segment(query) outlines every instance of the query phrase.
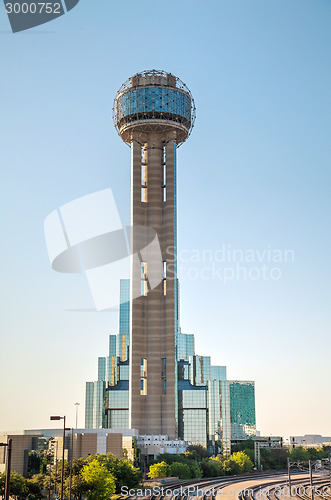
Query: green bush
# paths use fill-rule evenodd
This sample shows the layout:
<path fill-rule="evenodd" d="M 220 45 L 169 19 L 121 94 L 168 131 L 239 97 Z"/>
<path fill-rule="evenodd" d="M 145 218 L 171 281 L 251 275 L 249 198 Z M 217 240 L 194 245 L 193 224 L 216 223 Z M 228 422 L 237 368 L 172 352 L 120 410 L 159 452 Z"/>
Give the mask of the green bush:
<path fill-rule="evenodd" d="M 199 462 L 194 462 L 190 465 L 191 477 L 194 479 L 203 477 L 203 472 Z"/>
<path fill-rule="evenodd" d="M 98 460 L 95 459 L 83 467 L 81 474 L 82 478 L 86 485 L 86 492 L 88 500 L 108 500 L 114 494 L 116 489 L 115 480 L 114 476 L 107 470 L 105 466 L 101 465 Z"/>
<path fill-rule="evenodd" d="M 222 461 L 221 463 L 218 459 L 212 458 L 207 458 L 202 460 L 201 464 L 201 468 L 203 473 L 203 477 L 218 477 L 225 474 L 222 466 Z"/>
<path fill-rule="evenodd" d="M 150 465 L 148 476 L 150 479 L 159 478 L 167 477 L 169 474 L 169 465 L 165 462 L 163 461 L 158 463 Z"/>
<path fill-rule="evenodd" d="M 185 464 L 178 462 L 174 462 L 170 465 L 169 470 L 169 475 L 173 477 L 177 477 L 180 479 L 189 479 L 191 478 L 191 474 L 190 467 L 186 464 Z"/>

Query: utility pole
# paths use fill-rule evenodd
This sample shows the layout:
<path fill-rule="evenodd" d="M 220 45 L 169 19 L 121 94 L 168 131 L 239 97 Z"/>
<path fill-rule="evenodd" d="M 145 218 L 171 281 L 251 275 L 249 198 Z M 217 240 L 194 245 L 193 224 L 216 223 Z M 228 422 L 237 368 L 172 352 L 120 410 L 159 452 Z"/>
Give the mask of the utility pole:
<path fill-rule="evenodd" d="M 49 465 L 50 469 L 49 470 L 49 500 L 51 500 L 51 480 L 52 464 L 52 457 L 51 448 L 48 455 L 50 464 Z"/>
<path fill-rule="evenodd" d="M 78 422 L 78 406 L 81 404 L 77 402 L 75 403 L 76 411 L 76 428 L 77 430 Z"/>
<path fill-rule="evenodd" d="M 258 470 L 260 471 L 261 467 L 260 452 L 260 442 L 256 441 L 254 443 L 255 460 L 255 464 Z"/>
<path fill-rule="evenodd" d="M 8 438 L 7 447 L 7 451 L 6 470 L 6 474 L 5 493 L 5 500 L 9 500 L 10 494 L 10 485 L 11 465 L 12 445 L 12 438 Z"/>
<path fill-rule="evenodd" d="M 69 487 L 69 500 L 71 500 L 72 479 L 73 469 L 73 429 L 72 427 L 71 437 L 71 441 L 70 460 L 70 470 Z M 76 429 L 77 427 L 77 420 L 76 422 Z"/>
<path fill-rule="evenodd" d="M 288 466 L 288 477 L 289 491 L 289 495 L 292 496 L 291 485 L 291 477 L 290 468 L 291 466 L 290 459 L 288 456 L 287 460 Z"/>
<path fill-rule="evenodd" d="M 0 446 L 7 447 L 6 458 L 6 472 L 5 489 L 5 493 L 4 500 L 9 500 L 10 490 L 10 485 L 11 465 L 12 444 L 12 438 L 7 437 L 7 443 L 0 443 Z"/>
<path fill-rule="evenodd" d="M 309 473 L 310 479 L 311 495 L 311 500 L 314 500 L 314 489 L 313 485 L 312 468 L 312 464 L 310 459 L 309 462 Z"/>

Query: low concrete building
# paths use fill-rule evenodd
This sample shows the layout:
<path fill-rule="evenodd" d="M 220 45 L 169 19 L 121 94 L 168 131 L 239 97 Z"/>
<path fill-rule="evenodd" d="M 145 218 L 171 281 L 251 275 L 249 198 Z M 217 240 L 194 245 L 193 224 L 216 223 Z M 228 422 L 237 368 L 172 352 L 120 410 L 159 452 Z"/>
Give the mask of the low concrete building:
<path fill-rule="evenodd" d="M 309 435 L 297 436 L 291 436 L 290 439 L 290 444 L 292 445 L 313 447 L 316 446 L 330 446 L 331 444 L 331 437 L 329 436 L 316 435 L 308 434 Z"/>
<path fill-rule="evenodd" d="M 11 469 L 22 475 L 27 476 L 28 458 L 28 452 L 35 449 L 37 450 L 39 446 L 41 436 L 36 430 L 36 434 L 27 435 L 23 434 L 24 431 L 20 433 L 4 433 L 0 434 L 0 443 L 7 443 L 8 438 L 12 438 L 12 448 Z M 6 454 L 7 447 L 0 447 L 0 472 L 5 472 Z"/>
<path fill-rule="evenodd" d="M 164 453 L 179 454 L 185 452 L 188 444 L 182 440 L 169 440 L 167 435 L 140 435 L 138 438 L 137 445 L 143 454 L 150 459 L 154 459 L 159 455 Z"/>
<path fill-rule="evenodd" d="M 135 452 L 138 433 L 136 430 L 128 429 L 75 429 L 72 431 L 66 431 L 65 442 L 65 460 L 70 460 L 71 456 L 71 445 L 73 459 L 85 457 L 95 454 L 104 454 L 111 453 L 119 458 L 126 458 L 133 461 L 135 456 Z M 7 438 L 12 438 L 12 470 L 17 472 L 22 475 L 26 476 L 28 471 L 28 462 L 29 452 L 52 449 L 54 453 L 54 461 L 58 460 L 62 460 L 63 438 L 63 429 L 40 429 L 38 430 L 27 430 L 12 432 L 0 432 L 0 443 L 7 443 Z M 5 471 L 6 453 L 6 447 L 0 447 L 0 472 Z"/>

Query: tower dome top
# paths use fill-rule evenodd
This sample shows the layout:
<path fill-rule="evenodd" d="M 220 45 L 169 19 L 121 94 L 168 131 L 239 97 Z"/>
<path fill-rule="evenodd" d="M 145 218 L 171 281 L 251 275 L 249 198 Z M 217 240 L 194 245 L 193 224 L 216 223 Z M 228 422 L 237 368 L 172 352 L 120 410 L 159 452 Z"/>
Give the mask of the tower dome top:
<path fill-rule="evenodd" d="M 160 70 L 153 69 L 137 73 L 128 79 L 120 88 L 115 97 L 113 111 L 113 117 L 115 128 L 124 142 L 130 143 L 136 133 L 156 132 L 165 134 L 170 131 L 175 131 L 178 146 L 182 144 L 190 134 L 194 124 L 196 112 L 194 101 L 191 93 L 187 86 L 177 77 L 170 73 Z"/>

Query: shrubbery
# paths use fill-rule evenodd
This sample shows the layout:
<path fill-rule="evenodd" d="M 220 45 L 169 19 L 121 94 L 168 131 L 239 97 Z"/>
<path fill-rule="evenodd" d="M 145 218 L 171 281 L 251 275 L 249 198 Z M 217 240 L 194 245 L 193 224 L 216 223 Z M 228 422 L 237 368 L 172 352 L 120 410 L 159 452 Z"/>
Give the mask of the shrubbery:
<path fill-rule="evenodd" d="M 191 449 L 180 455 L 176 455 L 164 454 L 159 457 L 160 462 L 150 465 L 149 478 L 168 477 L 177 477 L 180 479 L 191 479 L 205 477 L 218 477 L 227 474 L 236 474 L 253 471 L 253 463 L 249 456 L 242 451 L 234 453 L 230 458 L 225 460 L 220 457 L 213 458 L 208 456 L 206 450 L 197 454 L 196 450 Z"/>

